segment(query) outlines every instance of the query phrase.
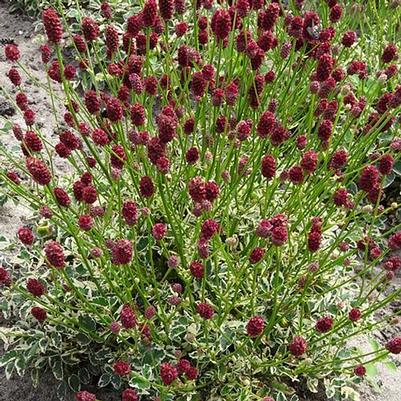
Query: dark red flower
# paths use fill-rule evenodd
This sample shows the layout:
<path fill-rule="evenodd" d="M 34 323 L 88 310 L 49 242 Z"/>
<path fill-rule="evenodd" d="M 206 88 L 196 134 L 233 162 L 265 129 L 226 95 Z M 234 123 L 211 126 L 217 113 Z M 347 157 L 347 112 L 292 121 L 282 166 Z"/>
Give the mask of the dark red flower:
<path fill-rule="evenodd" d="M 162 240 L 165 236 L 167 232 L 167 227 L 165 224 L 161 223 L 156 223 L 152 228 L 152 235 L 154 239 L 158 241 Z"/>
<path fill-rule="evenodd" d="M 169 20 L 172 18 L 174 11 L 174 1 L 172 0 L 159 0 L 159 10 L 161 17 L 165 20 Z"/>
<path fill-rule="evenodd" d="M 89 215 L 80 215 L 78 219 L 78 225 L 82 231 L 88 231 L 92 229 L 94 222 L 93 223 L 93 218 Z"/>
<path fill-rule="evenodd" d="M 205 196 L 208 201 L 213 202 L 218 196 L 220 192 L 220 189 L 217 183 L 213 181 L 208 181 L 207 183 L 206 181 L 205 188 L 206 192 Z"/>
<path fill-rule="evenodd" d="M 143 105 L 137 102 L 132 106 L 130 111 L 131 119 L 132 123 L 136 126 L 140 126 L 144 124 L 146 120 L 145 113 L 145 109 Z"/>
<path fill-rule="evenodd" d="M 261 316 L 253 316 L 248 322 L 246 326 L 246 329 L 248 336 L 253 337 L 257 337 L 263 333 L 265 326 L 265 322 L 263 317 Z"/>
<path fill-rule="evenodd" d="M 348 315 L 349 319 L 354 322 L 358 321 L 361 317 L 362 313 L 361 313 L 360 309 L 356 308 L 352 308 L 354 309 L 351 309 Z"/>
<path fill-rule="evenodd" d="M 277 246 L 281 246 L 288 241 L 288 232 L 286 227 L 284 226 L 278 226 L 273 228 L 272 233 L 272 243 Z"/>
<path fill-rule="evenodd" d="M 113 368 L 114 372 L 118 375 L 121 376 L 125 376 L 130 374 L 131 370 L 130 364 L 124 361 L 118 361 L 114 363 Z"/>
<path fill-rule="evenodd" d="M 212 17 L 211 24 L 212 31 L 219 40 L 223 40 L 228 37 L 232 27 L 231 23 L 231 19 L 230 15 L 228 11 L 224 9 L 219 9 L 214 12 Z"/>
<path fill-rule="evenodd" d="M 388 243 L 389 248 L 392 250 L 396 250 L 401 249 L 401 231 L 399 231 L 390 236 Z"/>
<path fill-rule="evenodd" d="M 341 19 L 343 10 L 342 11 L 342 7 L 338 4 L 336 4 L 336 5 L 332 7 L 330 11 L 329 18 L 332 23 L 336 23 L 337 22 Z"/>
<path fill-rule="evenodd" d="M 253 249 L 250 255 L 249 260 L 251 264 L 255 264 L 261 261 L 264 256 L 265 252 L 265 250 L 264 249 L 260 247 L 257 247 Z"/>
<path fill-rule="evenodd" d="M 196 305 L 196 309 L 198 313 L 203 319 L 207 319 L 207 320 L 212 318 L 214 314 L 214 310 L 213 306 L 205 302 L 203 303 L 199 303 Z"/>
<path fill-rule="evenodd" d="M 389 63 L 392 61 L 396 60 L 398 56 L 397 53 L 397 48 L 395 44 L 388 44 L 384 49 L 381 58 L 384 63 Z"/>
<path fill-rule="evenodd" d="M 381 175 L 388 175 L 392 173 L 394 162 L 394 158 L 389 154 L 384 154 L 380 159 L 378 163 L 378 169 Z"/>
<path fill-rule="evenodd" d="M 46 243 L 44 250 L 47 259 L 50 264 L 57 269 L 60 269 L 64 267 L 65 263 L 65 259 L 63 249 L 61 245 L 58 242 L 51 240 Z"/>
<path fill-rule="evenodd" d="M 318 136 L 321 141 L 326 142 L 329 140 L 332 134 L 333 129 L 333 125 L 332 121 L 326 119 L 321 122 L 319 127 L 318 130 Z"/>
<path fill-rule="evenodd" d="M 88 90 L 84 95 L 84 102 L 86 107 L 91 114 L 97 114 L 100 110 L 100 101 L 95 91 L 92 90 Z"/>
<path fill-rule="evenodd" d="M 298 357 L 302 355 L 306 352 L 307 348 L 307 343 L 305 339 L 303 337 L 299 336 L 295 336 L 292 341 L 289 345 L 289 349 L 292 355 Z"/>
<path fill-rule="evenodd" d="M 57 187 L 53 189 L 53 192 L 57 202 L 60 206 L 67 207 L 70 205 L 71 201 L 71 200 L 68 194 L 64 189 Z"/>
<path fill-rule="evenodd" d="M 0 286 L 3 285 L 8 286 L 12 283 L 11 278 L 7 270 L 5 270 L 1 265 L 0 268 Z"/>
<path fill-rule="evenodd" d="M 124 265 L 130 263 L 132 259 L 133 250 L 131 241 L 130 241 L 126 239 L 116 240 L 111 250 L 112 252 L 112 263 L 116 265 Z"/>
<path fill-rule="evenodd" d="M 74 34 L 73 37 L 74 44 L 78 51 L 78 52 L 83 53 L 85 53 L 87 48 L 84 38 L 80 35 L 78 34 Z"/>
<path fill-rule="evenodd" d="M 33 278 L 29 278 L 27 281 L 27 290 L 33 295 L 37 297 L 40 297 L 46 293 L 46 289 L 44 285 L 37 279 Z"/>
<path fill-rule="evenodd" d="M 81 26 L 83 34 L 86 40 L 86 41 L 90 42 L 95 40 L 99 37 L 100 33 L 100 30 L 98 25 L 94 19 L 90 17 L 87 16 L 83 18 Z"/>
<path fill-rule="evenodd" d="M 280 14 L 280 5 L 276 3 L 270 3 L 267 7 L 265 11 L 260 12 L 258 16 L 258 26 L 262 28 L 265 31 L 271 31 L 273 28 Z"/>
<path fill-rule="evenodd" d="M 19 227 L 17 234 L 20 241 L 25 245 L 32 245 L 32 244 L 34 240 L 34 236 L 32 230 L 28 227 L 21 227 L 20 229 Z"/>
<path fill-rule="evenodd" d="M 308 247 L 309 251 L 314 252 L 316 252 L 320 247 L 321 242 L 321 238 L 322 236 L 320 232 L 316 231 L 313 231 L 308 234 Z"/>
<path fill-rule="evenodd" d="M 176 119 L 168 115 L 164 114 L 160 114 L 157 119 L 157 123 L 159 131 L 159 138 L 162 143 L 165 144 L 172 141 L 175 138 L 176 134 L 177 123 Z"/>
<path fill-rule="evenodd" d="M 160 376 L 162 381 L 165 385 L 169 385 L 173 383 L 176 379 L 178 376 L 178 372 L 177 370 L 174 366 L 169 363 L 162 363 L 160 366 Z"/>
<path fill-rule="evenodd" d="M 118 48 L 119 37 L 117 29 L 113 26 L 109 24 L 106 28 L 105 35 L 105 41 L 107 49 L 112 53 L 116 52 Z"/>
<path fill-rule="evenodd" d="M 324 316 L 317 321 L 315 327 L 318 332 L 323 333 L 330 331 L 333 326 L 333 319 L 329 316 Z"/>
<path fill-rule="evenodd" d="M 63 30 L 61 22 L 59 17 L 56 11 L 52 8 L 48 8 L 43 12 L 42 19 L 49 42 L 57 44 L 61 41 Z"/>
<path fill-rule="evenodd" d="M 212 219 L 208 219 L 203 222 L 201 229 L 201 237 L 204 239 L 208 240 L 210 239 L 219 232 L 220 228 L 220 227 L 219 223 Z"/>
<path fill-rule="evenodd" d="M 347 163 L 348 159 L 348 152 L 344 149 L 340 149 L 336 151 L 335 151 L 330 161 L 330 167 L 336 170 L 342 169 Z"/>
<path fill-rule="evenodd" d="M 20 75 L 17 69 L 13 67 L 8 71 L 7 75 L 13 85 L 17 86 L 21 84 L 22 80 Z"/>
<path fill-rule="evenodd" d="M 336 190 L 333 196 L 333 200 L 335 205 L 340 206 L 348 206 L 349 202 L 348 195 L 348 191 L 344 188 L 340 188 Z"/>
<path fill-rule="evenodd" d="M 50 183 L 51 177 L 50 173 L 45 163 L 41 160 L 37 159 L 33 157 L 28 157 L 26 160 L 26 166 L 28 170 L 31 175 L 33 180 L 37 183 L 41 185 L 46 185 Z"/>
<path fill-rule="evenodd" d="M 276 120 L 274 115 L 273 113 L 269 111 L 265 111 L 261 116 L 256 129 L 258 134 L 261 138 L 265 138 L 270 134 L 272 133 Z"/>
<path fill-rule="evenodd" d="M 143 23 L 145 27 L 150 27 L 154 26 L 155 23 L 157 18 L 157 5 L 155 0 L 147 0 L 145 4 L 144 5 L 142 13 Z"/>
<path fill-rule="evenodd" d="M 111 19 L 112 17 L 112 9 L 108 2 L 102 2 L 100 7 L 101 13 L 102 16 L 106 19 Z"/>
<path fill-rule="evenodd" d="M 401 352 L 401 337 L 394 337 L 394 338 L 388 341 L 386 345 L 386 348 L 390 353 L 395 354 L 400 354 Z"/>
<path fill-rule="evenodd" d="M 199 150 L 195 147 L 191 147 L 186 153 L 185 157 L 188 164 L 195 164 L 199 159 Z"/>
<path fill-rule="evenodd" d="M 305 172 L 309 174 L 313 173 L 316 169 L 318 160 L 318 155 L 315 151 L 311 150 L 308 151 L 303 154 L 300 165 Z"/>
<path fill-rule="evenodd" d="M 191 262 L 189 268 L 192 275 L 194 277 L 198 279 L 202 279 L 204 276 L 204 272 L 205 268 L 203 264 L 200 262 L 195 260 Z"/>
<path fill-rule="evenodd" d="M 87 391 L 80 391 L 75 394 L 76 398 L 76 401 L 96 401 L 96 395 Z"/>
<path fill-rule="evenodd" d="M 361 173 L 359 178 L 358 185 L 360 189 L 366 192 L 368 192 L 374 187 L 378 184 L 379 178 L 379 173 L 375 166 L 371 165 L 369 165 L 364 168 Z"/>
<path fill-rule="evenodd" d="M 125 201 L 123 204 L 122 211 L 122 215 L 127 225 L 132 225 L 136 223 L 138 218 L 138 212 L 136 203 L 132 201 Z"/>
<path fill-rule="evenodd" d="M 14 62 L 18 61 L 20 57 L 20 53 L 18 48 L 16 45 L 12 44 L 7 44 L 5 47 L 5 51 L 4 49 L 6 59 L 12 62 Z"/>
<path fill-rule="evenodd" d="M 304 176 L 302 168 L 298 166 L 294 166 L 290 168 L 288 172 L 290 181 L 294 184 L 297 185 L 301 184 L 304 180 Z"/>
<path fill-rule="evenodd" d="M 32 307 L 31 312 L 32 316 L 37 320 L 40 322 L 42 322 L 46 320 L 47 316 L 47 312 L 43 308 L 37 307 Z"/>
<path fill-rule="evenodd" d="M 120 313 L 120 319 L 122 326 L 126 329 L 130 329 L 136 326 L 137 322 L 137 320 L 134 312 L 130 305 L 126 304 L 125 304 L 122 309 Z"/>
<path fill-rule="evenodd" d="M 121 399 L 123 401 L 138 401 L 139 399 L 139 397 L 137 393 L 134 389 L 128 388 L 122 392 Z"/>

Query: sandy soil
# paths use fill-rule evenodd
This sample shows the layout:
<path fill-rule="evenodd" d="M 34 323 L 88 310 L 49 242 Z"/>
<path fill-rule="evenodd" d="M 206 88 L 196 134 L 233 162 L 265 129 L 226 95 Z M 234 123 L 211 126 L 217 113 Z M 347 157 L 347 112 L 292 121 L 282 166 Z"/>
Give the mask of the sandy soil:
<path fill-rule="evenodd" d="M 38 50 L 40 43 L 35 36 L 33 21 L 18 15 L 9 15 L 5 1 L 0 0 L 0 40 L 7 40 L 11 39 L 18 43 L 24 62 L 34 70 L 36 76 L 43 81 L 45 76 L 40 66 Z M 0 401 L 22 400 L 31 401 L 57 401 L 56 389 L 58 383 L 51 373 L 47 372 L 42 375 L 41 381 L 37 389 L 33 388 L 29 377 L 22 378 L 14 376 L 10 381 L 6 380 L 4 371 L 0 370 Z M 401 401 L 401 371 L 393 372 L 386 369 L 383 365 L 379 365 L 379 373 L 376 380 L 380 386 L 379 392 L 374 392 L 367 382 L 360 387 L 361 401 Z M 33 102 L 32 107 L 37 114 L 38 120 L 43 126 L 47 138 L 52 141 L 56 136 L 53 132 L 54 122 L 51 112 L 49 99 L 45 93 L 37 89 L 33 84 L 25 85 L 27 95 Z M 29 210 L 22 205 L 15 206 L 10 200 L 0 210 L 0 234 L 8 238 L 15 236 L 16 231 L 29 217 Z M 0 87 L 4 87 L 8 90 L 12 89 L 5 75 L 9 68 L 9 64 L 5 62 L 2 49 L 0 55 Z M 375 334 L 383 343 L 393 334 L 400 333 L 400 324 Z M 120 399 L 118 395 L 109 391 L 97 392 L 98 398 L 104 401 L 111 401 Z M 13 106 L 0 94 L 0 112 L 14 113 Z M 17 144 L 13 136 L 0 134 L 0 141 L 7 146 L 12 146 Z M 369 344 L 366 338 L 361 338 L 356 341 L 358 346 L 365 350 L 369 350 Z M 308 396 L 303 401 L 324 401 L 325 397 L 320 394 L 316 396 Z M 56 167 L 59 172 L 66 172 L 66 166 L 60 161 Z M 401 299 L 392 305 L 390 309 L 397 310 L 401 309 Z M 401 284 L 401 279 L 399 275 L 394 281 L 393 286 L 398 288 Z M 23 120 L 15 114 L 14 119 L 23 126 Z M 75 399 L 71 393 L 65 401 L 69 401 Z M 395 360 L 401 366 L 401 356 Z M 0 324 L 4 323 L 0 318 Z"/>

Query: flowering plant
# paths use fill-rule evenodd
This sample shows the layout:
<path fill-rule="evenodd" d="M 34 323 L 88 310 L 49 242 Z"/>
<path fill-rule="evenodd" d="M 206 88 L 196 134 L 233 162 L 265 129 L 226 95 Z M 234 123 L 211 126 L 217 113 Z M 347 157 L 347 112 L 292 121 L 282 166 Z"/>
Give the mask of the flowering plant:
<path fill-rule="evenodd" d="M 39 50 L 49 80 L 40 83 L 24 64 L 17 45 L 5 45 L 5 55 L 10 62 L 8 95 L 21 113 L 25 126 L 14 122 L 10 128 L 20 145 L 21 155 L 2 147 L 1 154 L 8 167 L 0 173 L 10 196 L 28 204 L 34 213 L 32 225 L 19 227 L 18 239 L 25 247 L 24 274 L 17 275 L 10 266 L 0 268 L 3 312 L 8 316 L 17 309 L 20 322 L 0 332 L 11 349 L 1 359 L 8 375 L 31 368 L 34 379 L 47 364 L 62 383 L 59 390 L 62 397 L 68 383 L 79 401 L 95 400 L 97 396 L 80 388 L 97 376 L 99 387 L 113 385 L 126 401 L 147 395 L 165 400 L 237 399 L 296 400 L 295 385 L 302 380 L 315 392 L 319 380 L 326 382 L 327 394 L 342 399 L 344 380 L 365 375 L 367 365 L 401 351 L 401 337 L 396 336 L 366 355 L 348 346 L 350 338 L 394 322 L 394 315 L 376 319 L 375 313 L 400 295 L 401 289 L 383 292 L 401 266 L 401 232 L 398 225 L 382 228 L 381 220 L 398 206 L 386 203 L 384 189 L 395 177 L 393 170 L 401 151 L 397 117 L 401 102 L 401 88 L 395 84 L 397 49 L 391 42 L 372 55 L 368 62 L 359 59 L 358 35 L 343 22 L 341 4 L 329 0 L 313 12 L 299 0 L 284 4 L 259 0 L 216 3 L 206 0 L 190 5 L 181 0 L 146 0 L 138 12 L 128 18 L 122 32 L 113 23 L 112 9 L 104 2 L 100 12 L 105 23 L 101 25 L 92 17 L 82 16 L 80 33 L 70 32 L 63 9 L 47 8 L 42 14 L 47 41 Z M 25 95 L 23 74 L 49 95 L 57 141 L 46 136 L 36 120 L 35 107 Z M 68 166 L 67 175 L 56 168 L 61 158 Z M 68 44 L 75 49 L 72 59 L 62 52 Z"/>

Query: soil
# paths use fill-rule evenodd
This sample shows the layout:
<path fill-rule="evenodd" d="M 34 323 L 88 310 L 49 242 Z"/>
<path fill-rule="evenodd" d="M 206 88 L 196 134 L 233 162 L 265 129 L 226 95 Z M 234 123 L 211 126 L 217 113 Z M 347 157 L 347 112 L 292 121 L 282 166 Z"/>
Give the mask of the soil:
<path fill-rule="evenodd" d="M 34 70 L 35 76 L 43 82 L 47 81 L 45 73 L 41 67 L 40 56 L 38 50 L 40 43 L 34 29 L 34 21 L 22 15 L 13 15 L 8 12 L 7 1 L 0 0 L 0 45 L 11 42 L 18 43 L 24 63 Z M 0 370 L 0 401 L 22 400 L 31 401 L 58 401 L 56 390 L 58 383 L 49 370 L 41 375 L 41 380 L 37 388 L 33 387 L 29 376 L 19 377 L 14 375 L 10 380 L 6 380 L 4 370 Z M 380 364 L 378 376 L 374 379 L 379 385 L 377 393 L 366 380 L 358 389 L 360 393 L 360 401 L 401 401 L 401 378 L 400 370 L 393 373 Z M 25 85 L 28 98 L 33 102 L 38 121 L 42 124 L 44 133 L 49 141 L 53 141 L 57 135 L 52 131 L 55 126 L 51 111 L 51 105 L 47 95 L 32 84 Z M 22 204 L 14 205 L 13 201 L 8 201 L 4 206 L 0 207 L 0 234 L 8 238 L 14 237 L 18 228 L 30 218 L 29 209 Z M 0 116 L 13 116 L 14 120 L 23 126 L 23 119 L 16 115 L 16 111 L 12 103 L 0 93 Z M 0 88 L 5 87 L 8 91 L 13 90 L 5 75 L 10 67 L 4 58 L 2 49 L 0 49 Z M 382 344 L 392 335 L 400 333 L 401 325 L 397 324 L 374 334 Z M 105 401 L 112 401 L 121 399 L 119 395 L 107 389 L 102 391 L 87 388 L 88 391 L 96 391 L 98 399 Z M 299 394 L 302 401 L 326 401 L 323 391 L 313 394 L 300 389 Z M 8 146 L 18 145 L 16 139 L 10 134 L 0 133 L 0 142 Z M 365 336 L 354 341 L 356 345 L 369 353 L 369 342 Z M 396 300 L 388 309 L 387 313 L 401 310 L 401 300 Z M 67 167 L 61 160 L 56 167 L 59 174 L 67 172 Z M 392 283 L 392 288 L 399 288 L 401 284 L 401 278 L 399 273 Z M 74 398 L 73 394 L 69 394 L 65 401 L 72 401 Z M 401 356 L 395 359 L 397 365 L 401 366 Z M 7 325 L 2 319 L 0 315 L 0 325 Z M 5 161 L 0 159 L 0 164 Z"/>

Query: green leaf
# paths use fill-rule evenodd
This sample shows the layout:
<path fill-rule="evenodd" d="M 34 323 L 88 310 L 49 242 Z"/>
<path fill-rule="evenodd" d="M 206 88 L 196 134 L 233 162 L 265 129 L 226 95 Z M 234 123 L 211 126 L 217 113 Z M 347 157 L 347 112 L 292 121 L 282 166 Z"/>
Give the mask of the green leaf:
<path fill-rule="evenodd" d="M 7 380 L 9 380 L 10 379 L 12 374 L 14 370 L 14 361 L 10 361 L 6 366 L 5 371 L 5 375 Z"/>
<path fill-rule="evenodd" d="M 387 361 L 389 362 L 385 362 L 384 364 L 387 369 L 391 371 L 396 372 L 398 371 L 397 365 L 392 361 Z"/>
<path fill-rule="evenodd" d="M 80 389 L 80 381 L 79 377 L 75 374 L 72 374 L 68 379 L 68 384 L 71 390 L 75 392 L 78 392 Z"/>
<path fill-rule="evenodd" d="M 101 387 L 105 387 L 109 385 L 112 379 L 113 375 L 114 374 L 108 373 L 104 373 L 100 378 L 98 383 L 98 387 L 103 388 Z"/>
<path fill-rule="evenodd" d="M 5 353 L 5 354 L 1 356 L 0 361 L 0 367 L 4 367 L 5 366 L 11 361 L 15 359 L 17 355 L 17 352 L 14 350 L 12 350 Z"/>
<path fill-rule="evenodd" d="M 379 373 L 378 369 L 374 363 L 370 363 L 370 364 L 365 365 L 366 371 L 366 375 L 369 377 L 375 377 Z"/>
<path fill-rule="evenodd" d="M 388 187 L 393 183 L 395 178 L 395 174 L 393 173 L 389 174 L 391 175 L 386 175 L 384 179 L 383 186 L 383 188 L 387 188 Z"/>
<path fill-rule="evenodd" d="M 130 384 L 140 389 L 145 389 L 150 387 L 150 383 L 148 379 L 138 374 L 133 374 L 133 376 L 130 381 Z"/>
<path fill-rule="evenodd" d="M 111 383 L 113 387 L 115 390 L 119 390 L 121 388 L 122 382 L 121 377 L 116 375 L 113 375 L 111 381 Z"/>
<path fill-rule="evenodd" d="M 86 316 L 79 316 L 78 320 L 80 325 L 84 330 L 89 331 L 91 332 L 96 330 L 96 322 L 93 318 L 88 315 L 84 315 Z"/>
<path fill-rule="evenodd" d="M 393 167 L 393 171 L 396 175 L 401 176 L 401 160 L 397 162 L 396 162 Z"/>
<path fill-rule="evenodd" d="M 76 335 L 75 339 L 80 346 L 84 347 L 90 344 L 91 343 L 91 339 L 89 337 L 82 333 L 80 333 Z"/>
<path fill-rule="evenodd" d="M 31 380 L 34 388 L 36 388 L 39 383 L 39 369 L 33 368 L 30 372 Z"/>
<path fill-rule="evenodd" d="M 15 361 L 15 366 L 16 372 L 18 375 L 19 376 L 23 376 L 25 372 L 27 366 L 26 359 L 22 356 Z"/>
<path fill-rule="evenodd" d="M 52 365 L 52 370 L 54 377 L 58 380 L 62 380 L 63 378 L 63 365 L 60 357 L 57 359 L 53 360 Z"/>
<path fill-rule="evenodd" d="M 368 340 L 371 347 L 372 347 L 373 351 L 378 351 L 380 349 L 380 345 L 377 340 L 376 340 L 373 338 L 369 338 L 369 340 Z"/>
<path fill-rule="evenodd" d="M 67 396 L 67 392 L 68 388 L 67 384 L 64 381 L 60 383 L 57 388 L 57 396 L 59 399 L 59 400 L 63 401 L 65 400 Z"/>

